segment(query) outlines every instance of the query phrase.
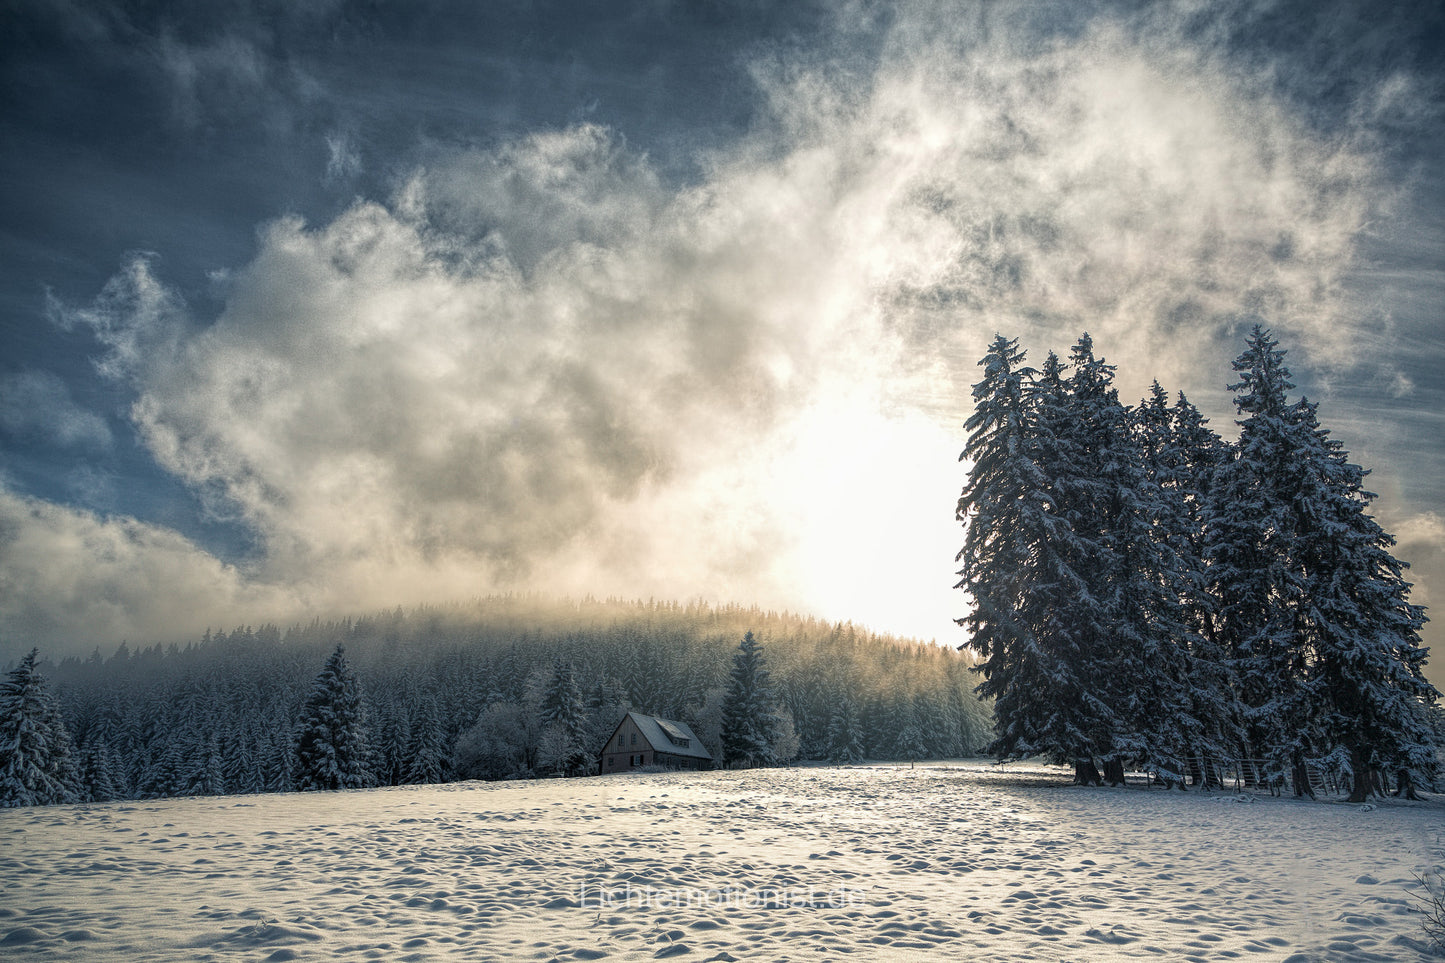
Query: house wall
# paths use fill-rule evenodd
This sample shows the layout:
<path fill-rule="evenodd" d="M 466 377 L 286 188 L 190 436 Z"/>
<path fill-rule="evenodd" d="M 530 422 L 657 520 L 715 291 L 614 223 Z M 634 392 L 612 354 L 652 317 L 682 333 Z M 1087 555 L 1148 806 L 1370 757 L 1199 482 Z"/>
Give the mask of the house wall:
<path fill-rule="evenodd" d="M 707 761 L 694 757 L 658 752 L 655 756 L 655 764 L 685 770 L 699 770 L 707 767 Z"/>
<path fill-rule="evenodd" d="M 602 751 L 600 772 L 604 773 L 625 771 L 650 765 L 656 764 L 656 753 L 629 714 L 624 720 Z"/>

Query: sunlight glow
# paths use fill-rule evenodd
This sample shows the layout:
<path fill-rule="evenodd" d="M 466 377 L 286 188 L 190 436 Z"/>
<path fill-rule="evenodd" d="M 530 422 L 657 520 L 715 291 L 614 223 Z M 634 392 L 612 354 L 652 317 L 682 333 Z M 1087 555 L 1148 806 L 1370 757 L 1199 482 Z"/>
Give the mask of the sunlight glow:
<path fill-rule="evenodd" d="M 961 635 L 952 620 L 962 614 L 962 597 L 952 589 L 952 565 L 961 535 L 952 513 L 963 478 L 957 459 L 958 440 L 916 410 L 887 415 L 857 399 L 806 410 L 793 425 L 790 446 L 773 473 L 774 493 L 780 511 L 790 512 L 797 535 L 793 575 L 802 607 L 821 616 L 927 640 L 952 641 Z"/>

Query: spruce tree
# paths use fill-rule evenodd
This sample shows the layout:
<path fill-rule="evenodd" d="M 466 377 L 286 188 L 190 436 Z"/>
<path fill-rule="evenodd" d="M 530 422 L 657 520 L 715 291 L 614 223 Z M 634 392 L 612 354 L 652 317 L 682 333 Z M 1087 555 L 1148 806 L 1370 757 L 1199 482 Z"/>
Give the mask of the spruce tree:
<path fill-rule="evenodd" d="M 118 745 L 118 727 L 114 707 L 109 705 L 97 712 L 87 730 L 79 756 L 79 774 L 82 796 L 85 800 L 100 802 L 125 798 L 128 794 L 121 758 L 113 747 Z"/>
<path fill-rule="evenodd" d="M 575 666 L 571 663 L 558 659 L 554 661 L 552 674 L 544 692 L 539 714 L 543 725 L 560 725 L 571 734 L 579 734 L 585 722 L 585 707 L 576 678 Z"/>
<path fill-rule="evenodd" d="M 1157 704 L 1152 693 L 1150 656 L 1166 661 L 1143 622 L 1156 560 L 1151 557 L 1149 533 L 1139 526 L 1143 497 L 1138 450 L 1130 431 L 1130 419 L 1113 386 L 1114 368 L 1095 356 L 1091 338 L 1085 332 L 1071 351 L 1068 383 L 1060 408 L 1062 418 L 1056 429 L 1063 457 L 1053 475 L 1060 505 L 1069 521 L 1069 539 L 1081 582 L 1072 593 L 1056 600 L 1074 615 L 1068 630 L 1073 656 L 1081 662 L 1075 673 L 1087 681 L 1092 699 L 1092 734 L 1097 750 L 1106 757 L 1105 776 L 1112 783 L 1122 783 L 1125 761 L 1144 761 L 1159 752 L 1155 721 L 1141 718 L 1152 704 L 1165 714 L 1174 706 Z"/>
<path fill-rule="evenodd" d="M 373 784 L 366 718 L 360 686 L 344 656 L 344 646 L 338 645 L 313 684 L 303 708 L 301 721 L 295 735 L 295 785 L 299 790 L 332 790 L 367 787 Z"/>
<path fill-rule="evenodd" d="M 263 786 L 261 770 L 258 764 L 256 738 L 252 727 L 238 718 L 232 720 L 225 737 L 222 741 L 223 751 L 222 765 L 224 778 L 229 792 L 233 794 L 252 794 L 262 791 Z"/>
<path fill-rule="evenodd" d="M 258 744 L 262 755 L 262 792 L 286 792 L 296 788 L 297 753 L 295 741 L 281 724 L 272 724 Z"/>
<path fill-rule="evenodd" d="M 188 769 L 182 794 L 192 796 L 224 794 L 229 791 L 224 774 L 223 758 L 218 738 L 213 734 L 208 735 L 193 732 L 193 737 L 185 742 Z"/>
<path fill-rule="evenodd" d="M 1042 509 L 1044 482 L 1034 463 L 1032 421 L 1026 395 L 1036 371 L 1023 365 L 1025 355 L 1014 341 L 997 334 L 980 364 L 985 368 L 984 378 L 973 387 L 974 411 L 964 426 L 969 435 L 959 460 L 970 462 L 968 478 L 956 509 L 956 519 L 965 526 L 964 545 L 954 560 L 962 563 L 956 587 L 968 594 L 970 613 L 957 621 L 969 633 L 969 646 L 982 655 L 986 694 L 998 695 L 988 683 L 1030 640 L 1029 630 L 1018 620 L 1019 587 L 1031 555 L 1030 538 L 1039 535 L 1028 528 Z"/>
<path fill-rule="evenodd" d="M 1029 386 L 1030 434 L 1017 512 L 1025 552 L 1009 591 L 1027 643 L 1015 665 L 1006 668 L 996 704 L 1000 737 L 989 750 L 1002 756 L 1041 753 L 1057 761 L 1073 763 L 1079 784 L 1100 784 L 1097 761 L 1114 753 L 1114 736 L 1121 728 L 1104 690 L 1111 637 L 1109 594 L 1103 582 L 1112 570 L 1104 557 L 1107 529 L 1100 492 L 1113 492 L 1108 479 L 1098 477 L 1100 462 L 1092 435 L 1101 431 L 1086 423 L 1109 403 L 1108 370 L 1096 367 L 1086 335 L 1074 352 L 1074 367 L 1083 369 L 1082 377 L 1069 377 L 1057 356 L 1050 351 L 1036 380 Z"/>
<path fill-rule="evenodd" d="M 1409 602 L 1403 564 L 1389 553 L 1394 541 L 1366 511 L 1375 495 L 1363 489 L 1364 470 L 1349 462 L 1345 450 L 1318 424 L 1316 406 L 1303 399 L 1292 410 L 1300 483 L 1295 537 L 1299 568 L 1309 606 L 1297 621 L 1309 650 L 1307 692 L 1323 744 L 1315 748 L 1339 751 L 1352 775 L 1352 801 L 1363 802 L 1368 797 L 1374 772 L 1383 770 L 1397 777 L 1401 791 L 1413 797 L 1413 788 L 1433 781 L 1437 760 L 1427 709 L 1440 695 L 1422 674 L 1426 653 L 1418 634 L 1426 619 L 1422 608 Z"/>
<path fill-rule="evenodd" d="M 928 753 L 918 711 L 912 700 L 904 700 L 897 711 L 898 727 L 894 733 L 894 749 L 896 756 L 910 762 L 910 766 Z"/>
<path fill-rule="evenodd" d="M 1306 687 L 1309 653 L 1301 622 L 1309 608 L 1308 590 L 1298 565 L 1296 497 L 1301 494 L 1295 419 L 1287 394 L 1294 386 L 1277 343 L 1262 326 L 1255 324 L 1245 350 L 1233 364 L 1241 379 L 1230 386 L 1239 415 L 1240 435 L 1230 459 L 1222 466 L 1210 502 L 1207 523 L 1208 585 L 1217 607 L 1217 635 L 1238 686 L 1247 755 L 1263 761 L 1262 779 L 1274 786 L 1293 774 L 1298 792 L 1309 784 L 1302 778 L 1306 759 L 1320 742 L 1314 709 Z"/>
<path fill-rule="evenodd" d="M 1291 774 L 1297 794 L 1310 793 L 1306 763 L 1328 759 L 1352 771 L 1353 799 L 1365 800 L 1377 769 L 1395 774 L 1405 790 L 1433 777 L 1434 755 L 1427 719 L 1428 707 L 1439 696 L 1421 674 L 1426 652 L 1418 639 L 1424 611 L 1409 602 L 1403 564 L 1388 552 L 1393 541 L 1367 513 L 1374 495 L 1363 488 L 1364 473 L 1318 423 L 1317 407 L 1306 399 L 1289 402 L 1290 376 L 1271 332 L 1256 324 L 1235 367 L 1242 379 L 1230 386 L 1243 419 L 1234 458 L 1225 465 L 1214 497 L 1209 529 L 1210 586 L 1218 606 L 1219 633 L 1238 679 L 1250 745 L 1266 762 L 1266 777 L 1278 781 Z"/>
<path fill-rule="evenodd" d="M 729 685 L 723 704 L 723 719 L 721 737 L 724 766 L 765 766 L 775 763 L 773 744 L 776 737 L 777 720 L 771 700 L 770 676 L 761 645 L 749 630 L 742 640 L 734 657 Z"/>
<path fill-rule="evenodd" d="M 1143 766 L 1182 786 L 1190 753 L 1217 744 L 1204 717 L 1217 701 L 1198 697 L 1194 687 L 1209 673 L 1195 671 L 1196 631 L 1189 600 L 1202 594 L 1197 553 L 1187 538 L 1174 536 L 1189 517 L 1185 494 L 1162 467 L 1171 453 L 1171 417 L 1161 388 L 1136 416 L 1118 401 L 1113 368 L 1095 355 L 1087 333 L 1073 347 L 1067 369 L 1052 352 L 1039 373 L 1025 367 L 1015 342 L 998 336 L 981 362 L 986 377 L 974 387 L 975 411 L 965 426 L 970 434 L 962 457 L 973 465 L 956 514 L 966 527 L 959 587 L 969 593 L 973 611 L 962 621 L 982 659 L 980 693 L 995 697 L 995 740 L 987 749 L 1001 758 L 1038 753 L 1073 764 L 1078 783 L 1099 783 L 1097 760 L 1103 758 L 1110 782 L 1122 782 L 1125 763 Z"/>
<path fill-rule="evenodd" d="M 834 701 L 828 724 L 826 757 L 832 762 L 855 763 L 860 762 L 864 757 L 863 734 L 856 707 L 852 699 L 845 696 Z"/>
<path fill-rule="evenodd" d="M 86 801 L 103 802 L 125 798 L 125 788 L 116 763 L 115 757 L 104 738 L 96 738 L 88 742 L 81 756 L 80 772 L 81 794 Z"/>
<path fill-rule="evenodd" d="M 1216 784 L 1219 761 L 1240 757 L 1244 743 L 1242 706 L 1227 654 L 1217 638 L 1215 600 L 1208 589 L 1206 516 L 1221 467 L 1229 460 L 1231 448 L 1212 430 L 1200 412 L 1181 392 L 1169 411 L 1167 429 L 1163 431 L 1158 447 L 1149 446 L 1152 478 L 1170 501 L 1171 516 L 1160 519 L 1159 528 L 1173 547 L 1182 582 L 1178 583 L 1182 613 L 1188 628 L 1182 639 L 1188 650 L 1190 717 L 1198 724 L 1187 732 L 1190 774 L 1198 781 Z"/>
<path fill-rule="evenodd" d="M 1079 663 L 1058 630 L 1067 622 L 1059 604 L 1083 584 L 1065 553 L 1070 525 L 1059 505 L 1053 474 L 1066 457 L 1046 434 L 1065 426 L 1066 416 L 1060 409 L 1066 391 L 1060 362 L 1051 352 L 1042 374 L 1027 366 L 1016 341 L 997 335 L 980 363 L 985 375 L 973 388 L 974 411 L 964 425 L 968 435 L 960 460 L 971 464 L 955 516 L 965 527 L 958 587 L 969 596 L 970 613 L 958 621 L 970 635 L 967 645 L 980 654 L 978 693 L 994 700 L 995 738 L 985 751 L 1001 759 L 1041 753 L 1074 763 L 1078 782 L 1098 782 L 1093 742 L 1074 720 L 1088 698 L 1087 686 L 1075 674 Z"/>
<path fill-rule="evenodd" d="M 374 723 L 375 741 L 375 756 L 374 769 L 380 785 L 401 785 L 408 782 L 408 754 L 413 741 L 410 720 L 399 700 L 393 699 L 382 702 Z"/>
<path fill-rule="evenodd" d="M 1075 457 L 1066 499 L 1075 536 L 1092 562 L 1082 568 L 1086 586 L 1078 610 L 1096 612 L 1100 621 L 1086 637 L 1095 695 L 1106 708 L 1111 727 L 1107 768 L 1110 783 L 1123 783 L 1125 763 L 1154 772 L 1168 784 L 1184 786 L 1188 755 L 1204 743 L 1207 724 L 1200 715 L 1214 708 L 1195 688 L 1204 678 L 1192 663 L 1200 648 L 1187 601 L 1198 589 L 1201 564 L 1188 538 L 1184 494 L 1171 468 L 1171 437 L 1164 393 L 1156 384 L 1151 398 L 1133 413 L 1120 404 L 1112 384 L 1114 369 L 1095 357 L 1086 334 L 1073 351 L 1070 395 L 1079 428 L 1074 437 Z"/>
<path fill-rule="evenodd" d="M 557 658 L 554 662 L 552 674 L 544 692 L 538 714 L 540 727 L 548 736 L 548 762 L 568 774 L 573 774 L 585 768 L 589 760 L 585 747 L 586 737 L 586 710 L 576 678 L 575 668 L 572 663 Z"/>
<path fill-rule="evenodd" d="M 444 781 L 447 769 L 446 737 L 440 721 L 436 700 L 428 696 L 420 699 L 413 709 L 409 725 L 410 737 L 407 753 L 406 782 L 413 784 L 434 784 Z"/>
<path fill-rule="evenodd" d="M 0 807 L 36 806 L 77 801 L 80 791 L 79 777 L 72 755 L 71 740 L 59 709 L 36 665 L 38 650 L 32 649 L 0 685 Z"/>
<path fill-rule="evenodd" d="M 1193 722 L 1187 711 L 1187 632 L 1179 602 L 1185 573 L 1159 522 L 1172 514 L 1171 497 L 1148 477 L 1145 448 L 1130 411 L 1118 400 L 1113 367 L 1095 355 L 1091 338 L 1084 333 L 1071 351 L 1068 379 L 1061 381 L 1052 358 L 1040 382 L 1047 387 L 1036 412 L 1041 467 L 1051 487 L 1054 511 L 1067 522 L 1054 534 L 1055 548 L 1067 562 L 1073 581 L 1050 586 L 1045 602 L 1055 612 L 1068 613 L 1044 639 L 1068 667 L 1068 678 L 1082 687 L 1083 698 L 1071 707 L 1072 737 L 1082 739 L 1072 749 L 1063 742 L 1056 749 L 1104 757 L 1108 782 L 1122 783 L 1126 763 L 1141 766 L 1182 784 L 1185 731 Z"/>

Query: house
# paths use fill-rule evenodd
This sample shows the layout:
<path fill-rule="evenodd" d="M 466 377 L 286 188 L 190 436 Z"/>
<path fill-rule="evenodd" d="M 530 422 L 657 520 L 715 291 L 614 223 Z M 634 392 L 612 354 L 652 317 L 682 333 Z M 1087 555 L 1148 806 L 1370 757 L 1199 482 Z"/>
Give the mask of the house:
<path fill-rule="evenodd" d="M 629 771 L 644 767 L 661 767 L 690 770 L 705 770 L 714 768 L 716 761 L 686 724 L 630 711 L 624 717 L 604 746 L 599 757 L 599 772 L 603 774 Z"/>

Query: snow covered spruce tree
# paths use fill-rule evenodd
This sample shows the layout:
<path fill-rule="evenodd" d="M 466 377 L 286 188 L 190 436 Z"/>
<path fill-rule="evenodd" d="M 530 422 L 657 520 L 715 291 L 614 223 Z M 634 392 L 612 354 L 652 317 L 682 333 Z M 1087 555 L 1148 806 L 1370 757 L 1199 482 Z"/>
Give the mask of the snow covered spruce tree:
<path fill-rule="evenodd" d="M 1276 782 L 1292 775 L 1297 795 L 1310 792 L 1306 761 L 1330 757 L 1352 773 L 1352 798 L 1363 801 L 1371 791 L 1373 770 L 1395 773 L 1405 791 L 1434 775 L 1433 739 L 1428 727 L 1428 708 L 1439 696 L 1421 674 L 1425 653 L 1418 637 L 1424 610 L 1409 603 L 1403 565 L 1387 551 L 1394 542 L 1366 512 L 1374 496 L 1363 489 L 1364 470 L 1348 462 L 1346 453 L 1318 424 L 1316 406 L 1305 400 L 1291 404 L 1286 394 L 1293 387 L 1278 344 L 1264 327 L 1256 325 L 1234 366 L 1242 379 L 1232 386 L 1242 431 L 1232 459 L 1223 466 L 1208 521 L 1209 583 L 1218 605 L 1219 638 L 1227 650 L 1243 704 L 1248 745 L 1264 762 L 1263 778 Z"/>
<path fill-rule="evenodd" d="M 826 759 L 833 762 L 854 763 L 861 761 L 864 756 L 862 729 L 854 701 L 846 695 L 839 695 L 833 703 L 827 727 Z"/>
<path fill-rule="evenodd" d="M 1242 431 L 1229 460 L 1221 467 L 1206 521 L 1209 590 L 1217 604 L 1218 637 L 1227 654 L 1244 710 L 1245 756 L 1261 760 L 1264 770 L 1257 775 L 1270 784 L 1280 784 L 1291 770 L 1302 773 L 1306 754 L 1311 750 L 1311 711 L 1305 686 L 1308 652 L 1295 622 L 1308 609 L 1304 583 L 1292 569 L 1295 561 L 1294 444 L 1287 392 L 1294 387 L 1276 344 L 1256 325 L 1245 352 L 1233 363 L 1242 380 L 1231 385 Z"/>
<path fill-rule="evenodd" d="M 1144 451 L 1130 411 L 1118 401 L 1113 367 L 1094 355 L 1092 339 L 1084 333 L 1071 351 L 1067 389 L 1054 411 L 1040 409 L 1040 422 L 1055 454 L 1051 474 L 1058 508 L 1069 522 L 1065 540 L 1080 581 L 1053 599 L 1068 619 L 1059 627 L 1082 665 L 1077 674 L 1091 686 L 1088 712 L 1109 783 L 1122 784 L 1126 765 L 1139 765 L 1182 787 L 1187 752 L 1198 737 L 1199 724 L 1191 712 L 1189 656 L 1190 629 L 1181 603 L 1189 576 L 1187 561 L 1159 523 L 1175 514 L 1173 495 L 1148 478 Z"/>
<path fill-rule="evenodd" d="M 1072 605 L 1087 584 L 1080 568 L 1089 561 L 1070 525 L 1057 482 L 1069 463 L 1067 389 L 1061 363 L 1051 352 L 1041 374 L 1026 366 L 1016 341 L 998 335 L 980 363 L 986 375 L 972 390 L 976 408 L 964 426 L 969 433 L 961 459 L 972 463 L 955 515 L 965 526 L 964 545 L 956 560 L 962 563 L 958 585 L 971 598 L 970 614 L 959 620 L 981 657 L 979 693 L 994 699 L 996 737 L 986 751 L 1003 759 L 1040 753 L 1075 766 L 1076 781 L 1092 785 L 1101 782 L 1095 758 L 1107 747 L 1112 725 L 1106 707 L 1093 695 L 1091 650 L 1073 631 L 1088 622 Z"/>
<path fill-rule="evenodd" d="M 33 648 L 0 685 L 0 807 L 36 806 L 76 801 L 80 790 L 79 778 L 72 755 L 71 740 L 57 705 L 36 667 L 38 651 Z"/>
<path fill-rule="evenodd" d="M 1154 537 L 1162 541 L 1164 564 L 1160 568 L 1170 613 L 1183 622 L 1174 628 L 1185 674 L 1178 727 L 1189 775 L 1197 783 L 1216 783 L 1218 760 L 1238 758 L 1242 741 L 1240 722 L 1242 715 L 1225 654 L 1214 639 L 1214 601 L 1207 589 L 1204 556 L 1205 530 L 1204 513 L 1219 466 L 1228 458 L 1229 446 L 1211 429 L 1197 408 L 1181 393 L 1172 407 L 1163 388 L 1155 380 L 1150 395 L 1134 410 L 1133 419 L 1143 452 L 1148 515 Z"/>
<path fill-rule="evenodd" d="M 374 784 L 365 709 L 359 684 L 344 655 L 344 646 L 339 643 L 314 683 L 302 710 L 302 717 L 295 736 L 295 785 L 300 790 L 332 790 L 367 787 Z"/>
<path fill-rule="evenodd" d="M 408 723 L 408 741 L 405 753 L 406 759 L 405 780 L 411 784 L 434 784 L 446 781 L 448 752 L 446 733 L 441 721 L 441 714 L 435 697 L 417 695 L 414 699 Z"/>
<path fill-rule="evenodd" d="M 770 677 L 761 645 L 749 630 L 742 640 L 734 657 L 729 684 L 722 706 L 721 740 L 724 766 L 765 766 L 775 764 L 774 744 L 778 722 L 772 700 Z"/>
<path fill-rule="evenodd" d="M 1299 465 L 1313 497 L 1300 500 L 1303 511 L 1297 535 L 1309 609 L 1302 627 L 1312 651 L 1307 686 L 1325 747 L 1349 758 L 1339 760 L 1352 775 L 1352 801 L 1364 802 L 1374 784 L 1373 774 L 1383 770 L 1396 776 L 1400 791 L 1413 798 L 1415 786 L 1434 783 L 1436 758 L 1428 708 L 1440 695 L 1422 674 L 1426 653 L 1418 633 L 1426 620 L 1422 607 L 1409 603 L 1403 564 L 1388 551 L 1395 542 L 1366 511 L 1375 494 L 1363 490 L 1364 470 L 1348 461 L 1347 452 L 1318 425 L 1315 406 L 1303 398 L 1294 408 L 1296 430 L 1303 452 Z"/>
<path fill-rule="evenodd" d="M 1025 365 L 1026 356 L 1016 341 L 997 334 L 979 363 L 985 375 L 973 388 L 974 411 L 964 425 L 968 435 L 960 460 L 971 464 L 956 510 L 956 519 L 965 526 L 964 543 L 955 560 L 961 564 L 957 586 L 969 595 L 969 615 L 957 620 L 970 636 L 969 644 L 982 658 L 977 668 L 984 676 L 977 692 L 994 700 L 996 738 L 985 750 L 1002 758 L 1040 751 L 1032 735 L 1043 721 L 1038 700 L 1028 698 L 1025 686 L 1051 676 L 1052 654 L 1041 646 L 1034 626 L 1027 621 L 1024 605 L 1047 554 L 1051 524 L 1046 481 L 1037 468 L 1031 394 L 1036 370 Z"/>
<path fill-rule="evenodd" d="M 543 736 L 541 762 L 552 770 L 570 775 L 579 773 L 588 767 L 590 760 L 586 747 L 586 710 L 572 664 L 559 659 L 554 662 L 552 675 L 544 693 L 538 712 L 539 721 Z"/>
<path fill-rule="evenodd" d="M 1200 663 L 1210 650 L 1199 630 L 1206 613 L 1196 545 L 1180 530 L 1192 526 L 1197 492 L 1181 483 L 1182 466 L 1165 468 L 1182 457 L 1162 389 L 1136 414 L 1118 402 L 1113 368 L 1095 355 L 1087 333 L 1074 346 L 1067 369 L 1051 352 L 1040 372 L 1025 367 L 1016 342 L 998 336 L 981 362 L 986 377 L 974 387 L 975 411 L 964 427 L 970 432 L 962 458 L 973 464 L 956 512 L 966 527 L 959 584 L 973 604 L 961 622 L 982 658 L 980 693 L 995 698 L 995 740 L 986 750 L 1002 758 L 1039 753 L 1074 765 L 1076 782 L 1100 784 L 1100 760 L 1110 782 L 1121 783 L 1126 765 L 1142 766 L 1181 786 L 1198 765 L 1189 759 L 1223 749 L 1228 685 L 1218 663 Z"/>

